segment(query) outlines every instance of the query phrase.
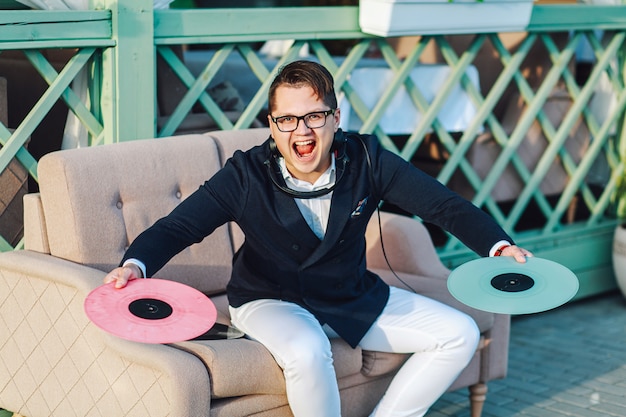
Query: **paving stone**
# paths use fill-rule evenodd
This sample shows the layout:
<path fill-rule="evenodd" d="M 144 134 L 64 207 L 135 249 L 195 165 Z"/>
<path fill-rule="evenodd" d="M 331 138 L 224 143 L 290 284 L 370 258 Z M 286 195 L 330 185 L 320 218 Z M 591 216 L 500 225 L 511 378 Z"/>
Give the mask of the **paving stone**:
<path fill-rule="evenodd" d="M 606 402 L 601 402 L 601 403 L 591 408 L 590 411 L 595 412 L 601 412 L 606 413 L 611 416 L 622 417 L 626 416 L 626 404 L 619 405 L 604 403 Z"/>
<path fill-rule="evenodd" d="M 615 385 L 600 381 L 600 378 L 596 379 L 588 380 L 582 383 L 582 385 L 596 390 L 602 393 L 607 393 L 612 394 L 617 396 L 624 395 L 623 387 Z"/>
<path fill-rule="evenodd" d="M 519 404 L 509 404 L 505 406 L 495 406 L 489 403 L 484 406 L 482 417 L 508 417 L 516 415 L 520 415 L 519 413 L 520 407 L 519 409 Z"/>
<path fill-rule="evenodd" d="M 598 403 L 600 396 L 598 393 L 591 393 L 588 395 L 574 395 L 567 393 L 559 393 L 552 397 L 556 401 L 563 403 L 567 403 L 577 407 L 584 408 L 588 408 Z"/>
<path fill-rule="evenodd" d="M 515 414 L 516 416 L 541 417 L 560 417 L 567 416 L 570 414 L 562 413 L 558 410 L 551 409 L 540 407 L 535 405 L 531 405 L 522 410 L 520 414 Z"/>

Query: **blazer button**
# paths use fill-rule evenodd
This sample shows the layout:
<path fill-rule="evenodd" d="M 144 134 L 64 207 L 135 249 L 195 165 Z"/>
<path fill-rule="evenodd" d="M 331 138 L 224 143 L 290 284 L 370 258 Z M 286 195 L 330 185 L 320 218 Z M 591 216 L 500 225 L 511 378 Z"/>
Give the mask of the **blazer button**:
<path fill-rule="evenodd" d="M 292 247 L 292 248 L 294 251 L 298 251 L 300 248 L 301 247 L 297 244 L 293 244 Z"/>

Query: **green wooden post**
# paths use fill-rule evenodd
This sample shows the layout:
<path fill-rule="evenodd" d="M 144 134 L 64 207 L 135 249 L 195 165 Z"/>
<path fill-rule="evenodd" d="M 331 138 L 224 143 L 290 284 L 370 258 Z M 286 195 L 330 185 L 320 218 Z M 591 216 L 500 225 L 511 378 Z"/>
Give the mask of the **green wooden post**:
<path fill-rule="evenodd" d="M 617 184 L 614 199 L 615 199 L 616 213 L 622 224 L 626 224 L 626 116 L 623 112 L 620 116 L 620 122 L 618 123 L 619 131 L 619 136 L 617 139 L 617 150 L 620 163 L 615 169 L 615 173 L 617 180 Z M 626 46 L 623 46 L 618 57 L 619 67 L 623 81 L 626 85 Z M 625 4 L 623 0 L 621 4 Z"/>
<path fill-rule="evenodd" d="M 105 129 L 104 142 L 108 143 L 155 137 L 156 113 L 156 54 L 154 44 L 154 31 L 153 0 L 93 0 L 94 7 L 100 9 L 110 9 L 112 13 L 112 36 L 117 45 L 105 51 L 103 58 L 103 77 L 101 101 Z"/>

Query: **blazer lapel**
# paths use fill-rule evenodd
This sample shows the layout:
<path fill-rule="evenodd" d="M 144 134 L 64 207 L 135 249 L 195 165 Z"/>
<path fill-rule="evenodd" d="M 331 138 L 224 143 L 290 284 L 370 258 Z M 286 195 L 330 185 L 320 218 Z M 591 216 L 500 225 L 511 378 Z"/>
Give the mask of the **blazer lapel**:
<path fill-rule="evenodd" d="M 286 230 L 292 235 L 295 241 L 298 241 L 310 248 L 317 248 L 320 244 L 320 240 L 311 229 L 306 222 L 295 202 L 294 198 L 285 194 L 276 188 L 274 191 L 275 201 L 275 214 L 279 223 L 283 225 Z"/>
<path fill-rule="evenodd" d="M 350 219 L 350 214 L 353 209 L 352 204 L 355 198 L 351 186 L 352 182 L 350 178 L 351 171 L 347 171 L 345 176 L 333 192 L 331 204 L 331 208 L 325 236 L 318 248 L 312 254 L 302 266 L 305 267 L 312 264 L 318 260 L 326 253 L 331 250 L 339 239 L 347 221 Z"/>

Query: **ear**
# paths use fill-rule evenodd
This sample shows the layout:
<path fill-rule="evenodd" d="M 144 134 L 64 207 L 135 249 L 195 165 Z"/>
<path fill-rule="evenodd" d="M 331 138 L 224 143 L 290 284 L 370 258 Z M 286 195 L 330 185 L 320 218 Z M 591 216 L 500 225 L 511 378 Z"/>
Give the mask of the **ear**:
<path fill-rule="evenodd" d="M 341 120 L 340 113 L 340 108 L 337 108 L 334 113 L 333 116 L 334 128 L 335 132 L 339 129 L 340 123 L 340 118 Z"/>

